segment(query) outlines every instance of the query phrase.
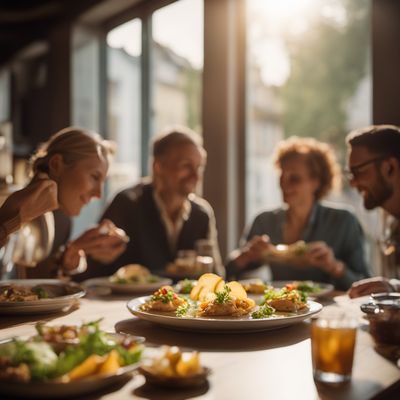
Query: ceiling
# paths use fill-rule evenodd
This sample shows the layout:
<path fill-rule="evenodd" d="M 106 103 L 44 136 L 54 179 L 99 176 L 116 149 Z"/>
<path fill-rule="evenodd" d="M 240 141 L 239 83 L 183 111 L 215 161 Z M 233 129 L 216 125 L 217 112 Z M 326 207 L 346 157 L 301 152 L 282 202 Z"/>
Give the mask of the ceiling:
<path fill-rule="evenodd" d="M 8 61 L 21 49 L 32 42 L 45 38 L 48 31 L 54 26 L 65 21 L 71 20 L 95 5 L 102 2 L 102 0 L 4 0 L 0 0 L 0 65 Z"/>

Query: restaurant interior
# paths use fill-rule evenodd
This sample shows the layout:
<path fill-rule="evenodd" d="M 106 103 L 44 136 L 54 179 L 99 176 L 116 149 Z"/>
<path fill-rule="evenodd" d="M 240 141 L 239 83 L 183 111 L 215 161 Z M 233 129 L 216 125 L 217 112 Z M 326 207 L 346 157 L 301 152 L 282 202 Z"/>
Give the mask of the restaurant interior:
<path fill-rule="evenodd" d="M 225 264 L 258 213 L 282 206 L 279 176 L 274 163 L 276 146 L 291 136 L 310 137 L 331 145 L 342 169 L 347 167 L 346 135 L 354 129 L 374 124 L 400 125 L 398 98 L 400 91 L 400 2 L 396 0 L 151 0 L 17 0 L 0 2 L 0 203 L 29 182 L 28 161 L 37 146 L 65 127 L 74 126 L 97 132 L 117 145 L 100 198 L 91 201 L 73 221 L 70 238 L 75 239 L 95 224 L 116 194 L 152 173 L 151 146 L 156 135 L 174 126 L 186 126 L 201 135 L 208 162 L 195 192 L 208 201 L 214 211 L 221 259 Z M 48 326 L 70 326 L 74 339 L 62 337 L 63 350 L 56 351 L 59 363 L 69 345 L 81 348 L 89 340 L 97 340 L 108 345 L 54 377 L 31 378 L 18 383 L 6 381 L 0 368 L 0 398 L 137 399 L 349 399 L 399 399 L 400 390 L 400 335 L 388 344 L 376 339 L 375 315 L 384 318 L 394 310 L 373 308 L 380 302 L 366 296 L 351 300 L 342 288 L 317 282 L 294 311 L 266 316 L 273 304 L 267 294 L 272 272 L 265 266 L 260 273 L 262 292 L 251 293 L 249 277 L 237 284 L 213 273 L 181 275 L 122 288 L 114 281 L 96 277 L 80 284 L 61 280 L 34 282 L 35 286 L 52 285 L 65 292 L 40 300 L 28 305 L 0 300 L 0 361 L 5 354 L 1 348 L 10 337 L 57 336 Z M 399 278 L 382 255 L 381 238 L 392 219 L 380 209 L 365 211 L 360 194 L 344 179 L 340 188 L 329 195 L 327 201 L 348 207 L 358 219 L 365 234 L 365 249 L 371 275 Z M 219 319 L 209 315 L 164 316 L 154 307 L 155 297 L 163 303 L 181 300 L 177 278 L 198 280 L 186 293 L 191 300 L 183 300 L 173 311 L 208 299 L 237 296 L 243 307 L 257 307 L 258 316 L 223 317 Z M 316 376 L 318 350 L 329 348 L 327 337 L 318 336 L 318 328 L 340 331 L 339 343 L 344 346 L 335 359 L 340 377 Z M 388 330 L 400 330 L 400 298 L 393 294 L 397 313 Z M 0 249 L 2 281 L 8 252 Z M 277 284 L 278 289 L 292 291 L 292 283 Z M 161 285 L 173 285 L 172 292 L 159 290 Z"/>

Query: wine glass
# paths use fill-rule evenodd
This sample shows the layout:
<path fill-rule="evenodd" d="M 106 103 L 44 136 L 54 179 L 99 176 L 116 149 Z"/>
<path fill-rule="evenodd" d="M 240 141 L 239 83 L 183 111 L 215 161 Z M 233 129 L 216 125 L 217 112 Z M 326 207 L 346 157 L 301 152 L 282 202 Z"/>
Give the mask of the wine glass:
<path fill-rule="evenodd" d="M 55 229 L 54 226 L 54 217 L 52 212 L 48 212 L 42 216 L 22 225 L 20 230 L 11 235 L 7 243 L 2 250 L 2 279 L 8 279 L 13 278 L 24 279 L 26 275 L 25 269 L 35 267 L 50 254 L 54 240 Z"/>
<path fill-rule="evenodd" d="M 381 256 L 382 268 L 382 275 L 388 278 L 400 278 L 400 225 L 392 216 L 386 213 L 383 217 L 382 232 L 379 241 L 379 247 Z"/>

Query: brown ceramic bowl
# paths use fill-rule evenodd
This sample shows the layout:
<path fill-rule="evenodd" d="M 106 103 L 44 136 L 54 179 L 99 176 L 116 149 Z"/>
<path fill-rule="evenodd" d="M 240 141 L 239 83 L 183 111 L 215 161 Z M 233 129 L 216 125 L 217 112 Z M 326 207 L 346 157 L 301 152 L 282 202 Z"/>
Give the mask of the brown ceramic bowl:
<path fill-rule="evenodd" d="M 361 304 L 361 310 L 366 313 L 366 317 L 369 321 L 370 329 L 369 327 L 370 332 L 377 344 L 383 344 L 400 345 L 400 293 L 379 293 L 371 296 L 371 301 L 368 303 Z"/>
<path fill-rule="evenodd" d="M 206 382 L 207 378 L 211 371 L 208 367 L 202 367 L 202 371 L 194 375 L 184 376 L 186 377 L 175 376 L 169 377 L 154 373 L 153 369 L 151 367 L 143 366 L 143 365 L 139 368 L 139 372 L 146 378 L 146 382 L 150 384 L 164 387 L 173 388 L 186 388 L 200 386 Z"/>

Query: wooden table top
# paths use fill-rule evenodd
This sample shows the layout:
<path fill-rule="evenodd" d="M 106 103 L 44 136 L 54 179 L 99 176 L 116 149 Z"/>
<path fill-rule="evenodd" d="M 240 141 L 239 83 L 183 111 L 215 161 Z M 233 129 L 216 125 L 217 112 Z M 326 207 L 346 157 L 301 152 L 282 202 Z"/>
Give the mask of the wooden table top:
<path fill-rule="evenodd" d="M 213 369 L 207 384 L 199 388 L 174 390 L 159 389 L 146 384 L 144 377 L 138 374 L 122 386 L 98 393 L 84 399 L 105 399 L 109 400 L 130 399 L 214 399 L 218 400 L 253 399 L 368 399 L 379 394 L 400 380 L 400 369 L 376 352 L 366 325 L 361 325 L 358 330 L 352 381 L 343 387 L 332 387 L 315 384 L 312 371 L 310 333 L 310 322 L 303 322 L 292 326 L 271 331 L 235 334 L 197 333 L 170 330 L 138 319 L 130 314 L 126 306 L 127 298 L 117 297 L 105 297 L 101 298 L 85 298 L 80 301 L 80 306 L 66 313 L 45 315 L 11 317 L 7 316 L 0 316 L 0 339 L 33 334 L 36 321 L 49 321 L 53 323 L 78 324 L 103 317 L 101 327 L 105 330 L 114 330 L 144 336 L 148 345 L 177 345 L 186 349 L 195 349 L 200 351 L 202 364 Z M 342 295 L 330 307 L 340 307 L 354 312 L 361 316 L 359 309 L 360 300 L 353 301 Z"/>

